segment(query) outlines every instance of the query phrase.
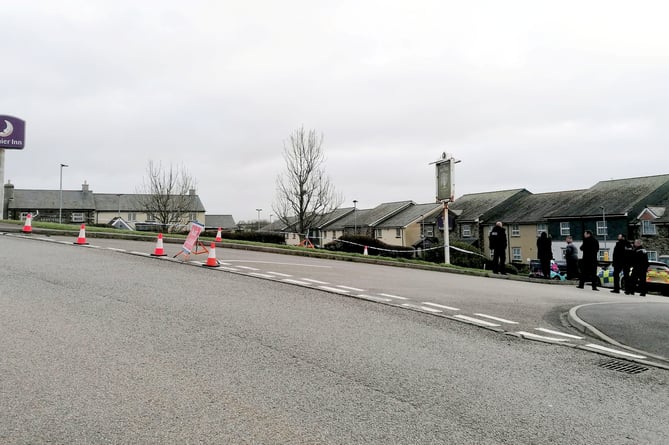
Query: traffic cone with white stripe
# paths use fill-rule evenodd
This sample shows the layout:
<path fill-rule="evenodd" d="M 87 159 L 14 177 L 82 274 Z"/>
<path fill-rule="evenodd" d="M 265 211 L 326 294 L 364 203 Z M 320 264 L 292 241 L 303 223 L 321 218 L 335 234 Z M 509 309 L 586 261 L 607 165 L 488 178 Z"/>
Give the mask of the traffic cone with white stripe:
<path fill-rule="evenodd" d="M 222 229 L 219 227 L 217 231 L 217 232 L 215 240 L 217 242 L 221 242 L 222 240 L 222 234 L 221 236 Z"/>
<path fill-rule="evenodd" d="M 151 256 L 167 256 L 164 251 L 163 242 L 163 237 L 162 233 L 159 233 L 158 236 L 156 246 L 153 253 L 152 252 Z"/>
<path fill-rule="evenodd" d="M 82 224 L 80 228 L 80 229 L 77 241 L 73 244 L 80 245 L 86 245 L 90 244 L 86 241 L 85 226 L 85 224 Z"/>
<path fill-rule="evenodd" d="M 31 234 L 32 232 L 32 214 L 30 213 L 29 212 L 26 216 L 25 222 L 23 228 L 22 227 L 22 232 L 26 234 Z"/>
<path fill-rule="evenodd" d="M 364 246 L 364 248 L 363 255 L 366 256 L 368 255 L 368 246 Z"/>
<path fill-rule="evenodd" d="M 220 265 L 217 259 L 216 258 L 215 247 L 216 249 L 214 241 L 213 243 L 212 241 L 210 248 L 208 257 L 206 263 L 203 265 L 206 267 L 219 267 Z"/>

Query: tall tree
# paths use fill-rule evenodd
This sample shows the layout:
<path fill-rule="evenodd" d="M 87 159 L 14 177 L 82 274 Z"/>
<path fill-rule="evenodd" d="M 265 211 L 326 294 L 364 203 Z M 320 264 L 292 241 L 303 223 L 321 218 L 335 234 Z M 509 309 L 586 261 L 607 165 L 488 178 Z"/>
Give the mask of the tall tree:
<path fill-rule="evenodd" d="M 322 146 L 323 136 L 318 137 L 314 129 L 306 132 L 303 127 L 291 133 L 288 143 L 284 142 L 283 154 L 287 170 L 277 176 L 277 197 L 272 207 L 277 216 L 285 225 L 293 227 L 303 240 L 309 229 L 314 227 L 322 219 L 323 215 L 330 212 L 340 206 L 343 201 L 341 195 L 336 192 L 334 186 L 324 172 L 323 167 L 325 158 Z"/>
<path fill-rule="evenodd" d="M 170 164 L 169 168 L 164 168 L 161 163 L 155 164 L 151 160 L 147 167 L 146 176 L 138 190 L 137 198 L 139 206 L 145 210 L 149 216 L 162 224 L 168 225 L 179 224 L 188 222 L 190 215 L 197 211 L 197 197 L 194 192 L 195 188 L 195 179 L 182 167 L 176 167 Z"/>

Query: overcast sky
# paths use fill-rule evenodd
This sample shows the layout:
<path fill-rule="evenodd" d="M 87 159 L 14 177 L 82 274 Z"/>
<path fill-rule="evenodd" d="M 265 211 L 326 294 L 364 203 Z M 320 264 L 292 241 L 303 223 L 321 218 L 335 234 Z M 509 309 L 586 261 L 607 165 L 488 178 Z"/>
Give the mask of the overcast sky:
<path fill-rule="evenodd" d="M 256 220 L 258 207 L 264 220 L 270 217 L 277 174 L 283 171 L 282 148 L 290 133 L 301 126 L 324 134 L 325 169 L 349 207 L 357 199 L 359 208 L 371 208 L 383 202 L 409 200 L 422 203 L 435 201 L 434 161 L 445 151 L 461 160 L 455 170 L 455 195 L 516 188 L 539 192 L 586 188 L 598 181 L 669 173 L 669 3 L 662 1 L 364 1 L 283 0 L 279 1 L 22 0 L 2 3 L 0 34 L 2 45 L 0 112 L 26 120 L 26 149 L 5 151 L 5 178 L 21 189 L 59 189 L 59 163 L 71 165 L 63 171 L 63 189 L 78 190 L 85 179 L 94 192 L 134 193 L 143 181 L 149 161 L 182 166 L 197 180 L 197 190 L 209 214 L 232 214 L 236 220 Z"/>

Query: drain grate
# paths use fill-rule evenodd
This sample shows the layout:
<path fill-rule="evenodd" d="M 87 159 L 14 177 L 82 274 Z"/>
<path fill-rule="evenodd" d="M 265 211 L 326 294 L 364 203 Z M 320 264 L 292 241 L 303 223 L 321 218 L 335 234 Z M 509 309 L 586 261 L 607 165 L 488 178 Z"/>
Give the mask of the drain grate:
<path fill-rule="evenodd" d="M 622 372 L 629 374 L 638 374 L 642 372 L 647 371 L 649 368 L 633 363 L 614 359 L 606 360 L 597 365 L 603 368 L 617 371 Z"/>

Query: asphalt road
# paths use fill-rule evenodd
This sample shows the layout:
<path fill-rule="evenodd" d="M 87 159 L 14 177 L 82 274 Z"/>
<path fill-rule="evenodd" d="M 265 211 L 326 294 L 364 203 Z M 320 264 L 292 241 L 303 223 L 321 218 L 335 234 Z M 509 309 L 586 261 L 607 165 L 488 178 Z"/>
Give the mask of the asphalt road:
<path fill-rule="evenodd" d="M 0 236 L 0 443 L 234 443 L 349 444 L 353 443 L 610 444 L 661 444 L 669 437 L 667 388 L 669 372 L 652 368 L 633 376 L 600 367 L 603 357 L 583 350 L 525 340 L 403 307 L 378 303 L 292 283 L 99 249 Z M 455 293 L 463 298 L 486 298 L 474 283 L 462 282 Z M 519 302 L 532 297 L 514 289 Z M 395 275 L 396 268 L 385 268 L 387 277 Z"/>

